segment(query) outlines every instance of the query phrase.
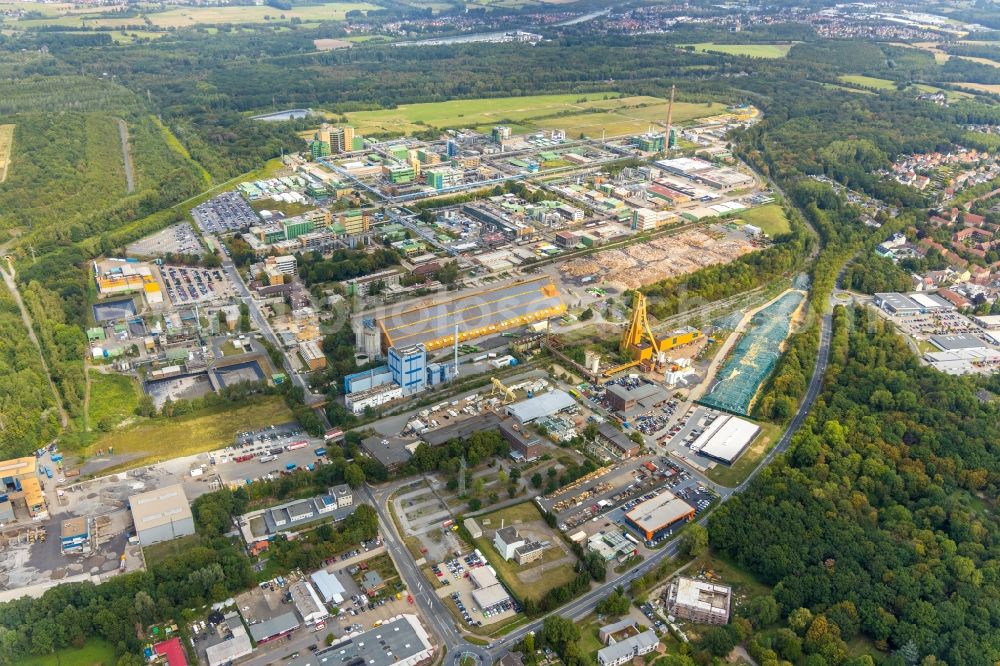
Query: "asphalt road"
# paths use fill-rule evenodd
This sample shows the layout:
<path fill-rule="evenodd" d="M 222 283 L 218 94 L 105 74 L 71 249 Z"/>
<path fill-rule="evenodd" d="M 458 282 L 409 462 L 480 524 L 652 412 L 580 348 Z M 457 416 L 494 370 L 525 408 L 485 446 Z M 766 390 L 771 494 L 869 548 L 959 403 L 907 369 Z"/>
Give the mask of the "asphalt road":
<path fill-rule="evenodd" d="M 499 658 L 527 634 L 541 630 L 544 618 L 540 618 L 515 630 L 486 648 L 474 645 L 467 641 L 451 615 L 425 579 L 404 544 L 387 509 L 389 496 L 400 486 L 411 481 L 402 481 L 375 489 L 366 486 L 367 497 L 375 507 L 384 526 L 383 532 L 387 548 L 400 574 L 439 641 L 453 655 L 465 652 L 475 653 L 485 666 L 489 666 L 495 658 Z M 821 321 L 820 342 L 813 374 L 806 395 L 784 434 L 773 449 L 763 458 L 748 478 L 729 494 L 723 495 L 721 502 L 727 501 L 736 493 L 745 490 L 754 477 L 779 455 L 787 450 L 794 435 L 804 422 L 814 401 L 821 392 L 828 364 L 832 334 L 832 315 L 824 314 Z M 619 585 L 628 585 L 658 566 L 664 559 L 675 556 L 679 548 L 679 540 L 673 540 L 632 570 L 593 589 L 552 613 L 578 621 L 590 614 L 599 599 L 603 598 Z M 705 525 L 708 519 L 706 515 L 698 523 Z"/>

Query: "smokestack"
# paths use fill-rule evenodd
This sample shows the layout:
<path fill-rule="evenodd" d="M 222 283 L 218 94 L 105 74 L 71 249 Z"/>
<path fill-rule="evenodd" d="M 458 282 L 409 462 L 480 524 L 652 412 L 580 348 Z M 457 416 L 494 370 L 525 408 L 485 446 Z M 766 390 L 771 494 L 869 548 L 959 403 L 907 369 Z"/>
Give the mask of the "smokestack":
<path fill-rule="evenodd" d="M 670 97 L 666 127 L 664 148 L 665 152 L 669 152 L 670 146 L 670 136 L 672 125 L 672 112 L 675 95 L 675 85 L 672 84 Z"/>

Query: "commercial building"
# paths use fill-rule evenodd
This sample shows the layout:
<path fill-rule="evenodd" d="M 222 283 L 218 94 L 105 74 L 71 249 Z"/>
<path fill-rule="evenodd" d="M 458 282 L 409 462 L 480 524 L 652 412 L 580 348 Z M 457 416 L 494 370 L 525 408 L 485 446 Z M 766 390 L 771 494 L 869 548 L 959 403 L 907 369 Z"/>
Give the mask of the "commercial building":
<path fill-rule="evenodd" d="M 603 666 L 620 666 L 636 658 L 654 651 L 659 643 L 659 637 L 652 629 L 610 645 L 598 651 L 598 665 Z"/>
<path fill-rule="evenodd" d="M 365 455 L 377 460 L 391 472 L 397 470 L 413 456 L 406 442 L 398 438 L 385 438 L 378 436 L 371 436 L 362 441 L 361 448 Z"/>
<path fill-rule="evenodd" d="M 525 544 L 525 539 L 519 535 L 515 527 L 509 526 L 497 530 L 494 537 L 494 546 L 500 554 L 506 560 L 511 560 L 514 556 L 514 551 L 519 547 Z"/>
<path fill-rule="evenodd" d="M 654 210 L 646 208 L 638 208 L 633 210 L 632 215 L 632 223 L 631 228 L 636 231 L 643 232 L 654 231 L 664 225 L 675 220 L 677 216 L 669 211 L 663 210 Z"/>
<path fill-rule="evenodd" d="M 455 343 L 456 328 L 460 343 L 562 315 L 566 308 L 552 279 L 546 275 L 500 287 L 466 294 L 431 306 L 423 306 L 394 313 L 388 312 L 378 319 L 383 348 L 421 344 L 430 352 Z"/>
<path fill-rule="evenodd" d="M 874 302 L 876 306 L 891 314 L 906 315 L 923 314 L 933 312 L 954 310 L 955 306 L 935 294 L 915 293 L 906 295 L 894 292 L 874 294 Z"/>
<path fill-rule="evenodd" d="M 929 337 L 929 342 L 942 351 L 952 351 L 982 348 L 987 348 L 989 345 L 975 335 L 967 334 L 951 334 L 947 335 L 933 335 Z"/>
<path fill-rule="evenodd" d="M 760 432 L 760 427 L 753 423 L 735 416 L 727 415 L 718 415 L 714 421 L 705 427 L 703 431 L 692 443 L 690 449 L 694 452 L 724 463 L 730 464 L 741 455 Z"/>
<path fill-rule="evenodd" d="M 305 653 L 287 662 L 288 666 L 314 666 L 325 664 L 337 664 L 343 666 L 415 666 L 429 660 L 435 653 L 428 635 L 415 615 L 406 614 L 389 619 L 380 626 L 364 632 L 347 634 L 337 639 L 328 647 L 323 648 L 314 653 Z"/>
<path fill-rule="evenodd" d="M 535 436 L 529 436 L 520 429 L 515 429 L 514 424 L 510 421 L 503 421 L 500 425 L 500 431 L 502 435 L 507 441 L 510 446 L 511 452 L 511 457 L 517 461 L 522 462 L 535 460 L 542 455 L 543 445 L 541 441 Z"/>
<path fill-rule="evenodd" d="M 402 395 L 410 395 L 422 391 L 426 388 L 427 376 L 427 357 L 426 350 L 421 343 L 404 347 L 390 347 L 388 351 L 388 365 L 393 382 L 402 388 Z"/>
<path fill-rule="evenodd" d="M 310 583 L 304 579 L 289 584 L 288 590 L 295 608 L 306 625 L 311 625 L 326 618 L 330 615 L 322 601 Z"/>
<path fill-rule="evenodd" d="M 310 370 L 319 370 L 327 367 L 327 359 L 320 346 L 315 340 L 308 340 L 299 344 L 299 352 L 303 360 Z"/>
<path fill-rule="evenodd" d="M 249 625 L 249 632 L 254 642 L 258 645 L 282 638 L 299 628 L 300 623 L 294 612 L 290 611 L 281 615 L 264 621 Z"/>
<path fill-rule="evenodd" d="M 569 394 L 562 390 L 557 389 L 533 397 L 523 401 L 507 406 L 507 415 L 511 416 L 523 426 L 543 417 L 551 416 L 576 406 L 576 402 Z"/>
<path fill-rule="evenodd" d="M 640 407 L 647 409 L 653 408 L 668 400 L 669 396 L 663 388 L 651 383 L 643 383 L 635 386 L 616 384 L 609 386 L 606 391 L 606 396 L 610 410 L 617 412 L 625 412 Z"/>
<path fill-rule="evenodd" d="M 194 534 L 194 522 L 189 504 L 181 484 L 176 484 L 162 488 L 131 496 L 129 502 L 138 539 L 144 547 L 155 543 Z"/>
<path fill-rule="evenodd" d="M 86 517 L 76 517 L 62 521 L 61 525 L 60 546 L 61 553 L 65 555 L 90 553 L 91 549 L 90 543 L 91 533 L 91 520 Z"/>
<path fill-rule="evenodd" d="M 641 450 L 641 446 L 632 440 L 621 431 L 606 422 L 604 422 L 598 425 L 598 438 L 605 443 L 623 459 L 631 458 L 639 454 Z"/>
<path fill-rule="evenodd" d="M 337 507 L 339 509 L 346 507 L 353 506 L 353 495 L 351 487 L 346 484 L 340 484 L 329 489 L 330 495 L 335 498 Z"/>
<path fill-rule="evenodd" d="M 541 558 L 547 546 L 545 543 L 538 541 L 529 541 L 516 548 L 514 552 L 514 560 L 519 565 L 523 565 L 537 560 Z"/>
<path fill-rule="evenodd" d="M 669 491 L 664 490 L 658 495 L 641 503 L 625 514 L 626 522 L 639 531 L 647 541 L 655 541 L 662 537 L 672 528 L 680 523 L 688 522 L 694 518 L 696 512 L 692 507 Z"/>
<path fill-rule="evenodd" d="M 726 624 L 729 619 L 731 604 L 731 587 L 681 576 L 674 579 L 670 584 L 665 595 L 665 603 L 667 612 L 675 617 L 686 619 L 704 624 Z"/>
<path fill-rule="evenodd" d="M 614 527 L 610 527 L 589 537 L 587 541 L 587 546 L 590 551 L 598 553 L 607 561 L 618 559 L 623 561 L 636 552 L 636 545 L 627 539 L 621 531 Z"/>
<path fill-rule="evenodd" d="M 359 392 L 348 394 L 345 398 L 345 406 L 355 414 L 362 414 L 368 406 L 373 409 L 403 397 L 403 389 L 397 384 L 384 384 Z"/>
<path fill-rule="evenodd" d="M 471 569 L 469 577 L 475 588 L 472 592 L 473 599 L 484 613 L 493 608 L 510 600 L 510 595 L 496 577 L 491 568 L 483 566 Z"/>
<path fill-rule="evenodd" d="M 345 598 L 346 590 L 335 574 L 330 573 L 324 569 L 320 569 L 309 576 L 314 588 L 325 603 L 342 604 Z"/>
<path fill-rule="evenodd" d="M 250 637 L 237 613 L 231 612 L 225 616 L 224 621 L 218 626 L 217 631 L 223 634 L 222 642 L 206 647 L 206 656 L 209 666 L 221 666 L 231 663 L 240 658 L 251 654 L 253 649 Z"/>
<path fill-rule="evenodd" d="M 260 515 L 264 527 L 263 532 L 268 535 L 291 531 L 316 520 L 327 518 L 333 521 L 342 520 L 352 513 L 354 508 L 352 503 L 347 503 L 342 506 L 338 505 L 338 499 L 335 495 L 336 488 L 329 488 L 327 494 L 305 499 L 296 500 L 264 510 Z"/>
<path fill-rule="evenodd" d="M 268 256 L 264 262 L 264 271 L 270 275 L 297 275 L 297 262 L 294 255 Z"/>
<path fill-rule="evenodd" d="M 568 231 L 557 231 L 554 237 L 556 245 L 561 248 L 568 249 L 575 247 L 580 241 L 579 236 L 575 233 Z"/>

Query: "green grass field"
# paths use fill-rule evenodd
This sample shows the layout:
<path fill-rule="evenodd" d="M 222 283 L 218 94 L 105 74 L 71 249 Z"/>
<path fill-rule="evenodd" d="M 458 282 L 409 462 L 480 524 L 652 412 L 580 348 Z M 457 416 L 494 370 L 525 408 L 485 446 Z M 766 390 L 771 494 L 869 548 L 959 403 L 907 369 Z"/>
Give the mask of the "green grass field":
<path fill-rule="evenodd" d="M 838 77 L 840 81 L 846 83 L 868 88 L 873 88 L 879 90 L 891 90 L 895 88 L 895 83 L 891 80 L 872 77 L 861 75 L 842 75 Z"/>
<path fill-rule="evenodd" d="M 90 398 L 87 417 L 89 429 L 109 430 L 115 427 L 133 415 L 139 401 L 140 389 L 131 378 L 116 374 L 104 374 L 92 369 L 89 373 L 90 391 Z"/>
<path fill-rule="evenodd" d="M 568 137 L 575 138 L 582 132 L 598 137 L 604 130 L 609 136 L 646 131 L 651 124 L 664 121 L 667 114 L 667 100 L 647 96 L 617 97 L 616 93 L 589 93 L 461 100 L 433 103 L 402 105 L 394 109 L 356 112 L 346 114 L 350 123 L 362 134 L 412 133 L 432 127 L 440 129 L 466 127 L 486 129 L 500 123 L 511 124 L 516 131 L 524 132 L 539 129 L 561 128 L 566 130 Z M 724 112 L 724 104 L 697 104 L 680 102 L 674 104 L 674 121 L 679 123 Z M 607 95 L 613 95 L 613 99 L 603 99 Z"/>
<path fill-rule="evenodd" d="M 299 18 L 304 21 L 314 20 L 321 21 L 333 20 L 340 21 L 344 19 L 347 12 L 354 10 L 366 11 L 380 8 L 377 5 L 365 2 L 336 2 L 322 4 L 297 6 L 290 10 L 280 10 L 272 7 L 250 5 L 244 6 L 192 7 L 175 8 L 164 12 L 151 13 L 147 15 L 150 22 L 157 27 L 172 28 L 191 26 L 203 24 L 262 23 L 268 21 L 289 21 L 293 18 Z"/>
<path fill-rule="evenodd" d="M 748 44 L 744 45 L 732 44 L 702 43 L 692 44 L 697 51 L 724 53 L 724 54 L 759 58 L 782 58 L 786 57 L 793 44 Z"/>
<path fill-rule="evenodd" d="M 790 231 L 789 222 L 781 205 L 777 203 L 767 205 L 742 211 L 738 215 L 744 222 L 761 228 L 763 232 L 772 238 L 776 236 Z"/>
<path fill-rule="evenodd" d="M 221 409 L 203 410 L 195 414 L 171 418 L 160 418 L 132 426 L 103 436 L 94 441 L 85 452 L 89 454 L 98 448 L 107 449 L 114 446 L 114 454 L 139 454 L 140 457 L 129 460 L 125 466 L 132 467 L 172 458 L 197 454 L 231 444 L 236 433 L 242 430 L 252 430 L 268 425 L 294 421 L 292 414 L 280 396 L 266 396 L 251 404 L 233 409 Z"/>
<path fill-rule="evenodd" d="M 115 649 L 110 643 L 97 639 L 91 639 L 81 649 L 65 648 L 48 655 L 40 656 L 27 656 L 16 658 L 11 662 L 17 666 L 112 666 L 116 661 Z"/>

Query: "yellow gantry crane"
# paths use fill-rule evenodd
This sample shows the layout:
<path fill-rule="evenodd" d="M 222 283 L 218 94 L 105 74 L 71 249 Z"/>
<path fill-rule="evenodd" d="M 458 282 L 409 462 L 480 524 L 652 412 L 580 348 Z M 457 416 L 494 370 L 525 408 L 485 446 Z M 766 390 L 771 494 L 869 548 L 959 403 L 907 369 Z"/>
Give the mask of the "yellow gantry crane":
<path fill-rule="evenodd" d="M 659 346 L 655 337 L 652 332 L 648 322 L 645 296 L 636 290 L 633 294 L 633 309 L 632 316 L 620 344 L 620 351 L 635 356 L 636 352 L 640 352 L 639 360 L 650 357 L 654 351 L 659 351 Z M 643 342 L 648 342 L 650 346 L 647 350 L 643 348 Z"/>
<path fill-rule="evenodd" d="M 498 378 L 493 377 L 491 380 L 493 387 L 491 392 L 491 396 L 499 394 L 503 396 L 502 405 L 507 405 L 513 403 L 516 399 L 515 392 L 511 389 L 503 384 Z"/>

